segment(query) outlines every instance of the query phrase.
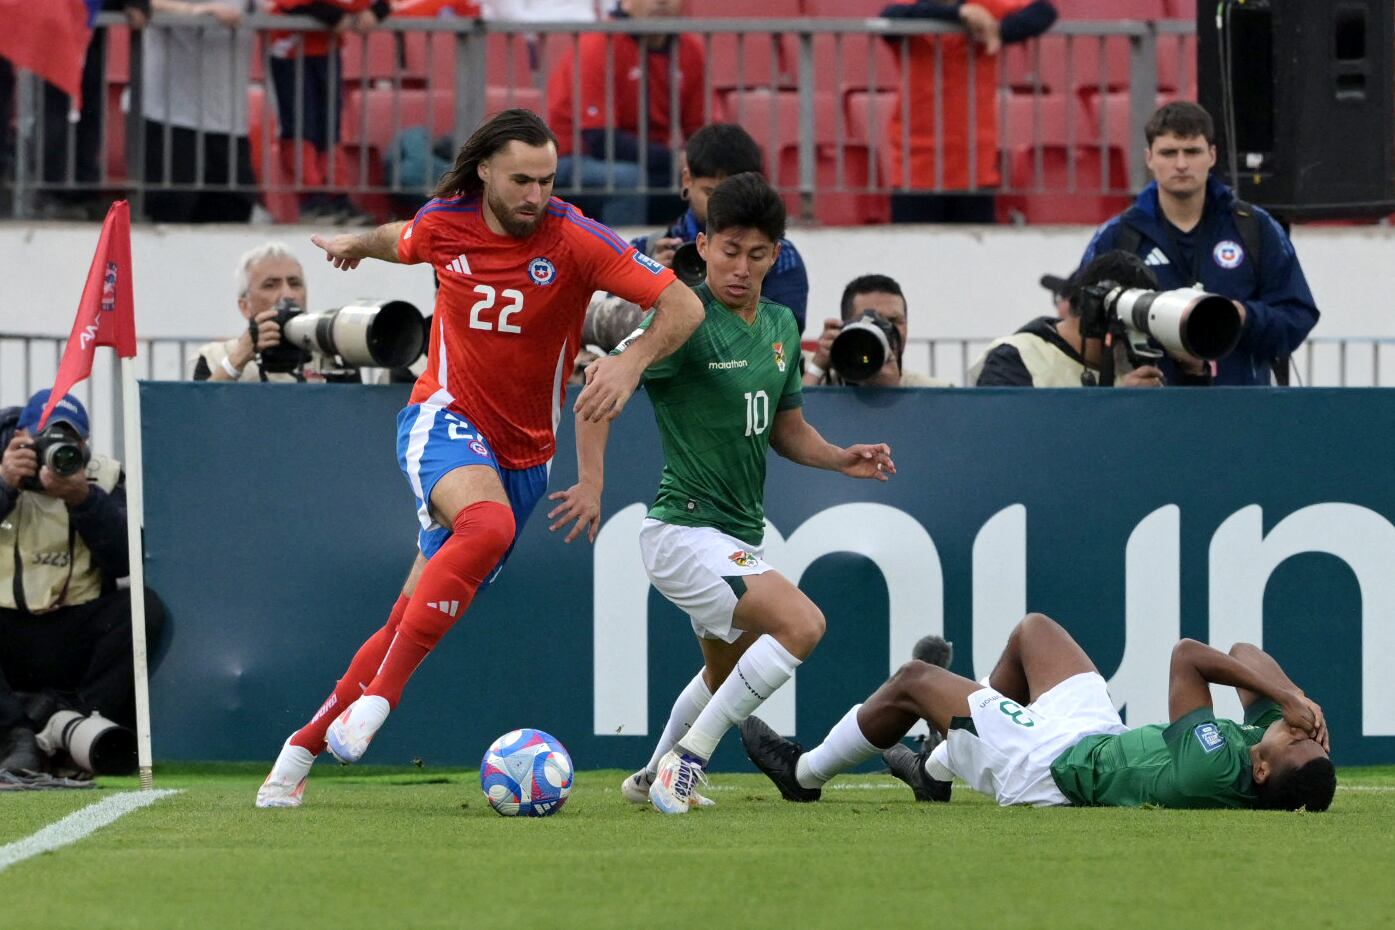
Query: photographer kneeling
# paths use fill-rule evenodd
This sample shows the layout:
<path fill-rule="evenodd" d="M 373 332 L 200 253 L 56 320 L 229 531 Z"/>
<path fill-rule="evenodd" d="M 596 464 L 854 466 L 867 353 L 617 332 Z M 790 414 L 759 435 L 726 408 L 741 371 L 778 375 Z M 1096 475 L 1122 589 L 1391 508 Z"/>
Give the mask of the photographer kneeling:
<path fill-rule="evenodd" d="M 1157 278 L 1139 257 L 1118 249 L 1097 257 L 1068 282 L 1071 310 L 1066 318 L 1042 317 L 1028 323 L 1012 335 L 995 341 L 969 369 L 969 382 L 976 386 L 1069 387 L 1119 384 L 1132 387 L 1159 387 L 1167 383 L 1157 363 L 1165 354 L 1176 364 L 1180 384 L 1205 385 L 1211 382 L 1212 367 L 1179 345 L 1196 336 L 1190 331 L 1154 339 L 1135 325 L 1132 309 L 1137 304 L 1147 318 L 1145 302 L 1162 301 L 1160 307 L 1205 302 L 1207 312 L 1217 309 L 1206 295 L 1189 291 L 1156 292 Z M 1233 349 L 1241 323 L 1233 306 L 1221 307 L 1223 319 L 1208 314 L 1180 315 L 1184 325 L 1206 323 L 1207 344 L 1196 350 L 1206 358 L 1218 358 Z M 1107 353 L 1104 347 L 1106 334 L 1113 337 L 1114 353 Z M 1179 316 L 1169 313 L 1167 320 L 1176 323 Z"/>
<path fill-rule="evenodd" d="M 197 381 L 282 382 L 324 381 L 341 383 L 378 382 L 387 376 L 381 369 L 405 368 L 423 355 L 427 335 L 419 310 L 404 301 L 361 302 L 325 313 L 306 313 L 307 291 L 301 262 L 283 245 L 272 241 L 243 254 L 236 270 L 239 309 L 247 325 L 238 337 L 201 346 L 193 362 L 192 379 Z"/>
<path fill-rule="evenodd" d="M 116 580 L 129 575 L 124 479 L 120 462 L 88 451 L 89 420 L 84 406 L 69 394 L 56 405 L 43 431 L 37 426 L 50 391 L 36 393 L 23 408 L 0 410 L 0 549 L 7 553 L 0 561 L 0 769 L 10 773 L 39 772 L 49 767 L 44 755 L 68 754 L 76 768 L 101 775 L 135 771 L 132 638 L 129 592 L 117 589 Z M 157 597 L 145 591 L 148 641 L 155 645 L 165 617 Z"/>
<path fill-rule="evenodd" d="M 870 274 L 857 277 L 845 287 L 840 304 L 841 319 L 827 319 L 814 354 L 805 364 L 803 385 L 864 385 L 880 387 L 951 387 L 950 383 L 916 372 L 903 370 L 902 364 L 908 329 L 908 307 L 900 284 L 886 275 Z"/>

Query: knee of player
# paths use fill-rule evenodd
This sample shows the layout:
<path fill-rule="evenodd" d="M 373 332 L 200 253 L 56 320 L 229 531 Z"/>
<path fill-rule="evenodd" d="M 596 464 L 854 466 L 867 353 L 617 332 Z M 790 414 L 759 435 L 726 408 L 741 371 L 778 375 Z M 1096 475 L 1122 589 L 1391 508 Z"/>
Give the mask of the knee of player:
<path fill-rule="evenodd" d="M 931 664 L 918 659 L 913 659 L 900 666 L 891 679 L 892 684 L 902 691 L 911 691 L 916 689 L 924 683 L 932 680 L 934 676 L 943 672 L 940 668 Z"/>
<path fill-rule="evenodd" d="M 797 611 L 793 611 L 786 626 L 786 636 L 801 654 L 808 655 L 822 638 L 826 629 L 826 620 L 821 610 L 811 602 L 806 600 Z"/>
<path fill-rule="evenodd" d="M 501 556 L 513 543 L 516 532 L 516 522 L 511 508 L 503 504 L 492 502 L 483 502 L 463 511 L 457 521 L 457 530 L 464 529 L 481 545 L 497 550 Z M 467 524 L 466 528 L 458 525 L 463 519 Z"/>
<path fill-rule="evenodd" d="M 1018 630 L 1024 632 L 1037 628 L 1059 627 L 1059 625 L 1050 617 L 1042 613 L 1037 612 L 1028 613 L 1018 624 Z"/>

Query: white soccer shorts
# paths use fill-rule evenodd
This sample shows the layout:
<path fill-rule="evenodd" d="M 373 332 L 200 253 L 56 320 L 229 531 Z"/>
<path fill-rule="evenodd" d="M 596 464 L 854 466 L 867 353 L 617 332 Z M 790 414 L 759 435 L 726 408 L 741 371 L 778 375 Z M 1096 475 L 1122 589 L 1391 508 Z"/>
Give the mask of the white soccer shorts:
<path fill-rule="evenodd" d="M 694 631 L 699 638 L 733 643 L 743 634 L 732 626 L 732 618 L 739 599 L 738 589 L 744 590 L 743 576 L 760 575 L 773 569 L 762 557 L 762 551 L 714 528 L 681 526 L 646 517 L 640 531 L 640 545 L 646 571 L 651 582 L 658 591 L 688 614 Z"/>
<path fill-rule="evenodd" d="M 956 717 L 947 736 L 945 765 L 974 789 L 995 798 L 1000 805 L 1060 806 L 1070 803 L 1056 785 L 1050 771 L 1053 762 L 1084 737 L 1099 734 L 1116 734 L 1126 730 L 1109 696 L 1105 680 L 1096 672 L 1078 674 L 1066 679 L 1025 707 L 986 687 L 969 696 L 970 721 Z"/>

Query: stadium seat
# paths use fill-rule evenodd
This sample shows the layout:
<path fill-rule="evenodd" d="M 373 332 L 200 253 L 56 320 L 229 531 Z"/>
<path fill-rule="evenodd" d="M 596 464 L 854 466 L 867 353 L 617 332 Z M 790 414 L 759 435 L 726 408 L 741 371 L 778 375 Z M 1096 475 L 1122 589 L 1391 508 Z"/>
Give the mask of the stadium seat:
<path fill-rule="evenodd" d="M 844 93 L 872 88 L 894 90 L 900 85 L 900 64 L 895 51 L 885 42 L 874 36 L 850 35 L 835 37 L 835 35 L 813 35 L 813 55 L 815 90 Z M 786 37 L 787 56 L 795 73 L 798 67 L 798 38 Z"/>
<path fill-rule="evenodd" d="M 716 34 L 710 36 L 707 51 L 708 70 L 713 88 L 719 92 L 737 88 L 793 87 L 795 64 L 787 60 L 787 53 L 777 37 L 767 34 Z"/>
<path fill-rule="evenodd" d="M 688 0 L 685 11 L 689 17 L 697 19 L 741 18 L 763 18 L 796 19 L 803 15 L 800 0 L 725 0 Z"/>
<path fill-rule="evenodd" d="M 1165 0 L 1168 18 L 1189 20 L 1195 23 L 1197 15 L 1197 0 Z"/>
<path fill-rule="evenodd" d="M 1126 207 L 1132 198 L 1124 191 L 1127 186 L 1123 152 L 1114 148 L 1108 148 L 1102 156 L 1099 146 L 1043 146 L 1039 153 L 1028 145 L 1010 152 L 1004 193 L 997 198 L 997 212 L 1001 222 L 1021 220 L 1033 224 L 1073 223 L 1098 224 Z"/>
<path fill-rule="evenodd" d="M 861 143 L 872 143 L 878 147 L 884 146 L 887 128 L 894 109 L 898 104 L 898 95 L 893 92 L 851 92 L 846 97 L 847 133 L 849 141 Z"/>
<path fill-rule="evenodd" d="M 1055 5 L 1062 20 L 1090 20 L 1101 21 L 1140 20 L 1149 21 L 1168 18 L 1167 0 L 1056 0 Z"/>
<path fill-rule="evenodd" d="M 381 153 L 387 152 L 396 134 L 407 127 L 426 126 L 432 138 L 453 133 L 455 116 L 455 103 L 453 94 L 429 92 L 425 89 L 368 87 L 363 89 L 351 89 L 345 95 L 342 138 L 370 147 Z"/>
<path fill-rule="evenodd" d="M 484 116 L 488 117 L 510 108 L 523 108 L 539 113 L 544 112 L 543 91 L 533 87 L 503 86 L 489 86 L 486 92 L 486 107 Z"/>
<path fill-rule="evenodd" d="M 1048 34 L 1035 41 L 1009 46 L 1003 56 L 1004 82 L 1012 89 L 1029 90 L 1040 84 L 1043 90 L 1058 92 L 1099 93 L 1103 79 L 1103 91 L 1127 89 L 1130 81 L 1129 43 L 1121 37 L 1070 36 Z M 1104 62 L 1101 76 L 1101 58 Z"/>
<path fill-rule="evenodd" d="M 1029 147 L 1039 144 L 1061 146 L 1071 146 L 1095 140 L 1094 123 L 1086 103 L 1077 96 L 1060 93 L 1047 93 L 1039 96 L 1028 93 L 1008 93 L 1000 97 L 1002 127 L 1001 145 L 1010 150 L 1025 146 Z"/>
<path fill-rule="evenodd" d="M 803 14 L 810 17 L 845 18 L 878 17 L 882 10 L 893 0 L 803 0 Z"/>
<path fill-rule="evenodd" d="M 1195 99 L 1196 93 L 1197 57 L 1197 44 L 1195 36 L 1159 35 L 1157 39 L 1158 74 L 1159 90 L 1170 93 L 1181 99 Z"/>
<path fill-rule="evenodd" d="M 373 82 L 387 82 L 422 83 L 425 78 L 425 71 L 412 71 L 412 63 L 404 58 L 401 48 L 401 35 L 393 32 L 377 31 L 365 35 L 349 34 L 341 40 L 341 56 L 344 82 L 351 84 L 359 84 Z"/>

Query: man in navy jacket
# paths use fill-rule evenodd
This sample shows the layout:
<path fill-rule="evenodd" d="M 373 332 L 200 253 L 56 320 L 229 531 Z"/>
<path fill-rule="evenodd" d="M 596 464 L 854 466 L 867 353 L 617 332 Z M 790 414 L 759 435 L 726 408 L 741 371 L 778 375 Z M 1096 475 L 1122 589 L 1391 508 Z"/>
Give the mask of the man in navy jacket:
<path fill-rule="evenodd" d="M 1147 165 L 1154 178 L 1129 210 L 1103 224 L 1086 249 L 1081 267 L 1103 252 L 1121 248 L 1140 256 L 1156 275 L 1163 290 L 1192 286 L 1231 298 L 1240 307 L 1244 327 L 1237 350 L 1217 363 L 1214 385 L 1269 385 L 1275 364 L 1287 359 L 1302 343 L 1320 316 L 1290 239 L 1267 212 L 1237 200 L 1232 190 L 1209 174 L 1216 162 L 1214 123 L 1205 110 L 1192 102 L 1175 102 L 1158 109 L 1147 125 Z M 1175 366 L 1167 359 L 1162 367 L 1170 382 L 1176 383 Z"/>

